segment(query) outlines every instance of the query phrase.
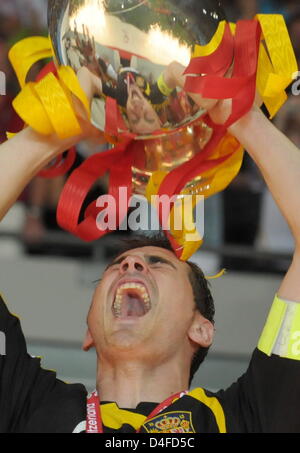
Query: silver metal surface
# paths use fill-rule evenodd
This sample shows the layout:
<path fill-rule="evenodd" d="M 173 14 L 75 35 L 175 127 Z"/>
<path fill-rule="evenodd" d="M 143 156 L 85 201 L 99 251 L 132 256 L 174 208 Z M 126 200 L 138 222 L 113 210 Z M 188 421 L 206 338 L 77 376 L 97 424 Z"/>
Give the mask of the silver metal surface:
<path fill-rule="evenodd" d="M 86 90 L 94 96 L 93 107 L 93 123 L 103 131 L 106 127 L 106 101 L 108 97 L 116 99 L 121 116 L 118 126 L 120 131 L 128 129 L 142 138 L 150 138 L 153 133 L 159 130 L 163 134 L 188 124 L 204 113 L 183 90 L 183 73 L 191 58 L 194 46 L 198 44 L 204 45 L 208 43 L 216 32 L 219 22 L 226 18 L 219 1 L 209 0 L 49 0 L 48 14 L 50 35 L 58 64 L 72 66 Z"/>

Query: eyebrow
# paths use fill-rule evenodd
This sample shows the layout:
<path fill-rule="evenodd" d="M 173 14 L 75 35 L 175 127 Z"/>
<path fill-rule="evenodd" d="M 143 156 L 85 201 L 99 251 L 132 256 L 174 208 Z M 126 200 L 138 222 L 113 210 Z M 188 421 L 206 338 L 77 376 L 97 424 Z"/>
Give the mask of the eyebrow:
<path fill-rule="evenodd" d="M 169 265 L 176 270 L 177 270 L 176 266 L 170 261 L 169 260 L 158 255 L 144 255 L 144 257 L 148 265 L 152 258 L 153 259 L 159 259 L 161 262 Z M 109 269 L 110 267 L 114 265 L 119 264 L 130 255 L 124 255 L 115 260 L 106 267 L 105 271 Z"/>

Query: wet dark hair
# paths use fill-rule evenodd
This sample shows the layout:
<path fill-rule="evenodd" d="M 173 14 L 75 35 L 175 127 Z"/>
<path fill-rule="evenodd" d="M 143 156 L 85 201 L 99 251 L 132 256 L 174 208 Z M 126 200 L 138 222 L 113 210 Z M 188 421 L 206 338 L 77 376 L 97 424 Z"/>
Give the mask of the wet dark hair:
<path fill-rule="evenodd" d="M 188 266 L 190 267 L 189 278 L 192 288 L 195 302 L 197 310 L 201 313 L 201 315 L 214 324 L 214 320 L 215 310 L 213 297 L 212 297 L 208 282 L 199 266 L 193 262 L 187 261 Z M 169 241 L 162 235 L 159 234 L 151 237 L 141 236 L 137 236 L 127 239 L 118 240 L 118 250 L 113 259 L 114 259 L 130 250 L 137 248 L 148 247 L 156 247 L 168 250 L 174 253 L 174 251 Z M 209 348 L 199 347 L 192 360 L 190 371 L 189 385 L 190 385 L 195 374 L 207 355 Z"/>

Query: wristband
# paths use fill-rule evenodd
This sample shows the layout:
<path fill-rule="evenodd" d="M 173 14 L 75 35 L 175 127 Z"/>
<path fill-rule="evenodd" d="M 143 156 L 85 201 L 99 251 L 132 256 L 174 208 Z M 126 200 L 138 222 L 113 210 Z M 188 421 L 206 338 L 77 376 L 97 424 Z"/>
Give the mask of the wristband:
<path fill-rule="evenodd" d="M 163 73 L 162 73 L 158 79 L 157 82 L 158 87 L 161 92 L 164 96 L 169 97 L 170 95 L 174 90 L 174 88 L 170 88 L 165 81 Z"/>
<path fill-rule="evenodd" d="M 270 357 L 273 353 L 274 354 L 284 358 L 295 360 L 300 360 L 300 303 L 283 300 L 276 296 L 265 326 L 258 344 L 258 349 Z"/>

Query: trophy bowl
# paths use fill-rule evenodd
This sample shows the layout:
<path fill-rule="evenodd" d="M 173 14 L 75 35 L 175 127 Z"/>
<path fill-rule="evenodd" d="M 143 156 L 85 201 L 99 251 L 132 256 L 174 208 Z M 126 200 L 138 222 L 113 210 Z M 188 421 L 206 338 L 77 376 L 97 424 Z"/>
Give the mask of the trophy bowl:
<path fill-rule="evenodd" d="M 206 46 L 214 36 L 220 23 L 227 20 L 220 1 L 214 0 L 49 0 L 48 7 L 49 30 L 57 65 L 69 65 L 74 69 L 85 92 L 93 98 L 92 107 L 92 123 L 103 132 L 117 131 L 113 135 L 119 136 L 124 132 L 131 133 L 138 139 L 157 138 L 184 128 L 200 119 L 206 113 L 184 89 L 184 71 L 189 64 L 196 45 Z"/>

